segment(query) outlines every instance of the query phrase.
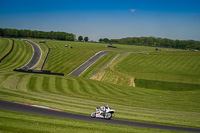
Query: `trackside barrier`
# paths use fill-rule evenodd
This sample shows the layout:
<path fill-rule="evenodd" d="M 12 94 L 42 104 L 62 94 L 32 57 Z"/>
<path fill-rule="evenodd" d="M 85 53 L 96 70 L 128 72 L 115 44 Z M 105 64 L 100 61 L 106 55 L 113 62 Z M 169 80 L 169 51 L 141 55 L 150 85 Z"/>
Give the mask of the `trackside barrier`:
<path fill-rule="evenodd" d="M 52 73 L 51 71 L 43 70 L 30 70 L 26 71 L 21 69 L 15 69 L 12 71 L 22 72 L 26 73 L 30 73 L 43 74 L 53 75 L 64 76 L 64 74 L 62 73 Z"/>
<path fill-rule="evenodd" d="M 47 59 L 48 55 L 50 51 L 50 48 L 48 48 L 48 51 L 45 58 L 41 67 L 41 70 L 43 70 L 44 65 Z"/>

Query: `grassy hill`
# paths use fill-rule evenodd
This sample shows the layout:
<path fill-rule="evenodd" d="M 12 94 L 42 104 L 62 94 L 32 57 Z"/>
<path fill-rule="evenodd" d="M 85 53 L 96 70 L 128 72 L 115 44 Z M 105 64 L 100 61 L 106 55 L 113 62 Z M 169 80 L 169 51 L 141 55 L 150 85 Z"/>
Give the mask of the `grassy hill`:
<path fill-rule="evenodd" d="M 126 126 L 115 125 L 109 124 L 100 123 L 96 123 L 74 120 L 57 118 L 34 115 L 19 113 L 18 112 L 2 111 L 0 109 L 0 117 L 3 122 L 0 123 L 0 132 L 5 132 L 24 133 L 28 133 L 32 132 L 43 133 L 68 132 L 73 133 L 102 133 L 106 132 L 125 133 L 131 133 L 135 132 L 140 133 L 169 133 L 181 133 L 179 132 L 165 130 L 151 129 L 145 128 L 141 128 Z"/>
<path fill-rule="evenodd" d="M 153 52 L 148 54 L 144 53 L 135 54 L 131 54 L 121 62 L 116 65 L 115 68 L 117 71 L 131 75 L 137 78 L 144 79 L 154 80 L 174 82 L 193 83 L 199 83 L 200 85 L 200 68 L 199 70 L 200 62 L 200 52 L 187 51 L 179 52 L 177 51 L 173 52 L 169 51 L 171 52 Z"/>
<path fill-rule="evenodd" d="M 0 60 L 11 50 L 12 46 L 12 40 L 5 38 L 0 38 Z"/>
<path fill-rule="evenodd" d="M 95 43 L 77 42 L 58 41 L 52 40 L 46 40 L 46 44 L 39 44 L 41 45 L 45 45 L 51 49 L 45 65 L 44 68 L 45 70 L 49 70 L 53 72 L 68 74 L 87 60 L 96 53 L 100 51 L 107 50 L 111 50 L 130 51 L 155 51 L 155 48 L 153 47 L 145 47 L 137 46 L 123 45 L 115 44 L 116 47 L 117 45 L 117 49 L 108 48 L 104 47 L 108 44 Z M 38 43 L 41 40 L 33 39 L 31 40 L 34 41 Z M 68 47 L 65 47 L 65 45 L 68 45 Z M 167 50 L 165 49 L 161 49 L 165 51 Z M 74 48 L 69 48 L 70 46 Z"/>
<path fill-rule="evenodd" d="M 199 91 L 200 85 L 200 68 L 199 70 L 200 62 L 200 53 L 191 51 L 163 51 L 161 52 L 139 53 L 133 53 L 121 54 L 110 66 L 96 74 L 91 79 L 117 84 L 128 85 L 132 85 L 132 79 L 134 79 L 136 86 L 145 88 L 149 88 L 177 90 L 189 90 L 198 89 Z M 98 62 L 94 65 L 98 66 Z"/>
<path fill-rule="evenodd" d="M 15 44 L 14 45 L 13 51 L 0 63 L 0 70 L 13 70 L 13 69 L 21 67 L 29 62 L 33 54 L 33 50 L 31 45 L 23 41 L 14 39 Z"/>
<path fill-rule="evenodd" d="M 195 76 L 198 78 L 198 71 L 195 73 L 198 67 L 194 65 L 199 65 L 198 53 L 182 52 L 168 52 L 169 50 L 163 48 L 161 52 L 141 53 L 128 53 L 122 54 L 106 68 L 101 71 L 92 77 L 92 79 L 87 79 L 89 75 L 95 72 L 112 60 L 119 52 L 114 53 L 110 53 L 106 55 L 93 65 L 79 77 L 68 76 L 67 74 L 69 73 L 100 50 L 110 50 L 103 44 L 95 43 L 73 42 L 47 40 L 45 44 L 39 44 L 44 53 L 49 46 L 51 49 L 50 53 L 44 68 L 46 70 L 50 70 L 53 72 L 60 72 L 65 73 L 65 76 L 42 75 L 5 71 L 0 71 L 0 99 L 11 101 L 18 101 L 57 108 L 67 112 L 89 115 L 94 110 L 96 106 L 100 106 L 108 104 L 116 110 L 116 117 L 113 119 L 123 119 L 133 121 L 138 121 L 163 124 L 196 127 L 200 128 L 199 124 L 200 122 L 200 101 L 199 97 L 200 93 L 200 89 L 187 89 L 174 91 L 167 87 L 166 89 L 159 89 L 160 87 L 156 89 L 152 89 L 145 86 L 141 87 L 145 84 L 142 81 L 151 79 L 152 76 L 154 82 L 156 81 L 163 82 L 173 82 L 173 79 L 165 79 L 166 74 L 176 79 L 176 82 L 184 84 L 197 84 L 198 80 Z M 1 65 L 0 68 L 10 70 L 14 67 L 19 67 L 29 61 L 31 57 L 31 46 L 24 42 L 17 40 L 15 40 L 17 44 L 9 58 L 8 63 L 4 62 L 5 65 Z M 123 45 L 117 45 L 117 50 L 128 51 L 155 51 L 155 47 L 150 47 Z M 6 113 L 1 111 L 1 119 L 5 119 L 2 114 L 9 114 L 10 120 L 6 121 L 8 123 L 13 120 L 11 117 L 16 113 Z M 24 115 L 19 113 L 19 115 L 27 116 L 27 118 L 20 119 L 20 123 L 28 118 L 33 119 L 31 122 L 36 120 L 30 115 Z M 188 80 L 193 76 L 195 77 L 189 81 L 187 80 L 178 80 L 182 73 Z M 54 119 L 45 117 L 37 116 L 43 121 L 51 119 Z M 133 127 L 125 127 L 117 126 L 121 130 L 125 128 L 129 131 Z M 183 72 L 187 67 L 191 67 L 191 72 Z M 55 118 L 55 121 L 61 122 L 60 126 L 62 126 L 63 120 L 59 120 Z M 25 127 L 13 125 L 13 126 L 21 129 L 25 129 Z M 93 129 L 81 128 L 86 131 L 93 131 Z M 192 65 L 184 66 L 184 62 L 190 63 Z M 57 125 L 47 122 L 45 126 L 52 125 Z M 6 129 L 9 124 L 0 126 Z M 71 124 L 75 121 L 69 120 L 67 124 Z M 65 45 L 69 45 L 74 48 L 66 48 Z M 146 129 L 138 130 L 138 132 L 144 132 Z M 132 87 L 135 80 L 136 87 Z M 36 39 L 31 39 L 36 42 L 40 41 Z M 91 125 L 88 121 L 83 123 Z M 44 124 L 44 131 L 50 131 L 46 129 Z M 92 80 L 99 78 L 100 81 Z M 169 71 L 169 73 L 165 72 L 165 69 Z M 158 70 L 152 74 L 153 70 Z M 57 127 L 54 131 L 58 131 Z M 74 129 L 71 131 L 79 131 Z M 141 85 L 138 88 L 137 84 Z M 164 60 L 168 62 L 161 62 Z M 62 131 L 66 129 L 63 127 Z M 137 67 L 139 64 L 140 68 Z M 96 132 L 97 128 L 94 129 Z"/>
<path fill-rule="evenodd" d="M 94 110 L 96 106 L 108 104 L 117 111 L 115 118 L 119 119 L 123 119 L 141 121 L 166 124 L 177 125 L 192 126 L 199 127 L 200 119 L 197 119 L 200 114 L 200 102 L 199 97 L 200 91 L 184 91 L 180 92 L 157 90 L 151 90 L 143 88 L 136 88 L 104 83 L 87 79 L 79 78 L 68 76 L 63 77 L 61 76 L 53 76 L 45 75 L 29 74 L 14 72 L 0 72 L 0 98 L 5 100 L 14 101 L 19 101 L 27 103 L 33 103 L 39 105 L 43 105 L 47 106 L 61 109 L 65 111 L 70 112 L 88 115 Z"/>

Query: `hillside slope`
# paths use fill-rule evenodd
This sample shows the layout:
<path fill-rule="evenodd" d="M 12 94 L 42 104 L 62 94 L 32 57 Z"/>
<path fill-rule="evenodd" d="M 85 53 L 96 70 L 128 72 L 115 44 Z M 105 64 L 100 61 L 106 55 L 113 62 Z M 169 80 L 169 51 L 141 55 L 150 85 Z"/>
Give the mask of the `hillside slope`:
<path fill-rule="evenodd" d="M 83 77 L 45 75 L 31 74 L 8 71 L 0 71 L 0 98 L 5 100 L 22 102 L 27 103 L 33 103 L 38 105 L 42 105 L 60 109 L 67 112 L 89 115 L 94 110 L 96 106 L 100 106 L 108 104 L 117 111 L 115 119 L 122 119 L 134 121 L 139 121 L 153 123 L 194 127 L 199 127 L 200 119 L 199 120 L 200 112 L 200 101 L 199 97 L 200 93 L 200 89 L 188 90 L 176 90 L 164 89 L 166 90 L 158 89 L 148 89 L 144 87 L 137 87 L 129 86 L 131 78 L 135 76 L 130 73 L 135 71 L 127 72 L 129 69 L 117 71 L 116 65 L 122 65 L 119 67 L 131 67 L 135 56 L 149 56 L 145 54 L 123 54 L 110 65 L 110 66 L 102 71 L 107 71 L 106 81 L 97 81 L 89 79 L 83 74 Z M 62 72 L 67 74 L 73 70 L 92 55 L 101 50 L 106 50 L 104 44 L 95 44 L 75 42 L 55 41 L 48 40 L 46 45 L 52 49 L 48 58 L 45 67 L 46 70 L 50 70 L 54 72 Z M 19 40 L 15 40 L 17 44 L 14 51 L 15 55 L 11 54 L 8 60 L 0 68 L 7 70 L 11 70 L 15 67 L 19 67 L 28 62 L 31 56 L 31 46 Z M 127 51 L 131 48 L 134 50 L 154 50 L 154 48 L 116 45 L 121 50 Z M 116 54 L 110 54 L 90 67 L 97 69 L 93 66 L 100 64 L 100 67 L 106 65 Z M 64 46 L 69 43 L 73 48 L 71 49 Z M 88 70 L 85 74 L 86 75 L 93 71 Z M 118 76 L 118 82 L 114 81 Z M 131 63 L 125 61 L 129 59 Z M 164 57 L 168 56 L 160 54 Z"/>

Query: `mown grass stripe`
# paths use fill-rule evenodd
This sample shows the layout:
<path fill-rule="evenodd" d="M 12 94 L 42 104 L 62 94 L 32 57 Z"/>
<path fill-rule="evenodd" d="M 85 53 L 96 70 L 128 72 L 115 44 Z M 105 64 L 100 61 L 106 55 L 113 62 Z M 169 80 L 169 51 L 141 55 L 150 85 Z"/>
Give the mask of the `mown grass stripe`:
<path fill-rule="evenodd" d="M 28 45 L 24 42 L 17 40 L 14 39 L 15 43 L 13 50 L 2 62 L 0 68 L 2 70 L 10 70 L 8 69 L 14 70 L 12 69 L 18 68 L 22 66 L 28 62 L 32 56 L 33 51 L 31 47 L 31 46 Z"/>
<path fill-rule="evenodd" d="M 124 89 L 124 86 L 115 86 L 117 85 L 114 86 L 110 84 L 107 84 L 107 87 L 111 88 L 110 89 L 115 91 L 116 93 L 117 91 L 117 95 L 120 95 L 125 96 L 130 95 L 130 93 L 128 89 Z"/>
<path fill-rule="evenodd" d="M 172 70 L 180 66 L 177 66 L 177 62 L 179 61 L 179 59 L 182 60 L 182 58 L 179 58 L 179 57 L 172 57 L 170 58 L 170 56 L 168 57 L 167 58 L 170 58 L 170 63 L 168 61 L 167 64 L 168 64 L 168 68 L 170 70 L 171 68 Z M 166 59 L 166 57 L 163 58 L 161 59 Z M 177 67 L 176 67 L 177 66 Z"/>
<path fill-rule="evenodd" d="M 101 84 L 97 83 L 100 87 L 100 88 L 105 90 L 107 94 L 111 95 L 115 95 L 119 94 L 117 91 L 113 90 L 109 87 L 108 86 L 108 85 L 105 86 Z"/>
<path fill-rule="evenodd" d="M 61 58 L 63 55 L 65 51 L 64 50 L 60 51 L 62 50 L 55 50 L 55 49 L 50 52 L 51 53 L 50 56 L 52 58 L 53 56 L 53 60 L 51 61 L 57 61 L 58 62 L 62 61 L 62 58 Z"/>
<path fill-rule="evenodd" d="M 28 89 L 32 91 L 37 91 L 36 86 L 37 80 L 38 78 L 36 77 L 32 77 L 34 76 L 30 77 L 30 79 L 28 83 Z"/>
<path fill-rule="evenodd" d="M 70 91 L 69 92 L 68 81 L 70 79 L 64 78 L 62 78 L 61 81 L 62 86 L 64 93 L 64 94 L 68 94 Z"/>
<path fill-rule="evenodd" d="M 3 88 L 17 90 L 17 86 L 19 81 L 20 81 L 21 77 L 20 75 L 11 75 L 7 77 L 6 80 L 5 79 L 2 83 L 2 86 Z"/>
<path fill-rule="evenodd" d="M 0 53 L 0 60 L 2 56 L 3 57 L 5 53 L 6 53 L 8 48 L 10 44 L 9 45 L 9 40 L 6 38 L 0 38 L 0 48 L 1 46 Z"/>
<path fill-rule="evenodd" d="M 105 88 L 104 90 L 104 86 L 102 89 L 102 86 L 98 86 L 100 85 L 92 82 L 88 82 L 88 83 L 92 88 L 92 89 L 95 94 L 99 94 L 102 95 L 107 94 L 107 90 Z"/>
<path fill-rule="evenodd" d="M 80 82 L 81 85 L 84 86 L 84 91 L 87 92 L 85 93 L 90 95 L 91 94 L 95 94 L 92 87 L 90 85 L 89 81 L 86 81 L 81 79 Z"/>
<path fill-rule="evenodd" d="M 73 80 L 73 92 L 77 94 L 83 94 L 82 88 L 81 87 L 79 83 L 78 85 L 78 79 L 76 78 L 74 79 Z"/>
<path fill-rule="evenodd" d="M 24 53 L 20 51 L 25 48 L 21 47 L 23 48 L 19 48 L 22 46 L 17 40 L 17 44 L 16 42 L 13 49 L 14 49 L 15 49 L 15 51 L 13 50 L 12 55 L 11 54 L 10 58 L 12 62 L 10 62 L 4 65 L 6 67 L 10 66 L 9 67 L 11 66 L 12 68 L 13 65 L 18 63 L 18 59 L 20 59 L 20 55 Z M 13 51 L 15 53 L 14 55 L 13 53 Z"/>
<path fill-rule="evenodd" d="M 42 90 L 45 91 L 49 92 L 50 90 L 49 81 L 49 77 L 44 76 L 42 82 Z"/>
<path fill-rule="evenodd" d="M 11 59 L 14 59 L 15 61 L 15 59 L 18 55 L 17 53 L 16 57 L 13 53 L 9 55 L 6 59 L 2 61 L 1 68 L 2 69 L 9 67 L 8 68 L 13 65 L 9 65 L 13 63 L 8 61 L 11 61 L 9 60 L 13 61 Z M 14 45 L 13 52 L 16 53 L 15 50 L 16 52 L 16 45 L 18 44 Z M 8 62 L 6 62 L 7 60 Z M 5 63 L 4 64 L 4 62 L 5 62 Z"/>
<path fill-rule="evenodd" d="M 62 82 L 62 78 L 60 77 L 56 77 L 55 80 L 55 86 L 57 91 L 59 92 L 64 93 L 63 84 Z"/>
<path fill-rule="evenodd" d="M 66 82 L 68 82 L 68 91 L 72 93 L 75 91 L 73 91 L 74 87 L 73 81 L 74 80 L 70 79 Z"/>
<path fill-rule="evenodd" d="M 12 40 L 5 38 L 0 38 L 0 49 L 1 47 L 0 52 L 0 61 L 1 63 L 3 59 L 4 60 L 12 51 L 14 46 L 14 44 L 13 40 Z"/>
<path fill-rule="evenodd" d="M 55 85 L 56 81 L 55 83 L 56 77 L 57 76 L 49 76 L 49 90 L 53 93 L 58 93 L 61 94 L 57 91 L 56 87 L 56 83 Z"/>
<path fill-rule="evenodd" d="M 27 89 L 29 81 L 31 77 L 30 76 L 26 76 L 22 75 L 21 79 L 18 84 L 17 86 L 17 90 L 26 91 L 28 90 L 28 87 Z"/>
<path fill-rule="evenodd" d="M 80 91 L 81 93 L 85 94 L 89 94 L 87 91 L 86 86 L 85 88 L 85 84 L 83 84 L 83 82 L 79 79 L 77 79 L 77 84 L 79 85 Z"/>

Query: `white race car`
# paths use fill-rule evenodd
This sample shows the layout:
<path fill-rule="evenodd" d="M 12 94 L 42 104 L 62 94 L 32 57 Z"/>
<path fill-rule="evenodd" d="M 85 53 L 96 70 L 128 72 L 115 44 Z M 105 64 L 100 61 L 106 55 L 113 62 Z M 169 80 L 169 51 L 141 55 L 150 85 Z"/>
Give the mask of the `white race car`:
<path fill-rule="evenodd" d="M 115 110 L 113 110 L 109 107 L 104 108 L 106 107 L 98 107 L 97 106 L 96 111 L 94 111 L 91 115 L 92 118 L 98 117 L 97 118 L 111 119 L 113 116 L 113 112 L 114 114 Z"/>

